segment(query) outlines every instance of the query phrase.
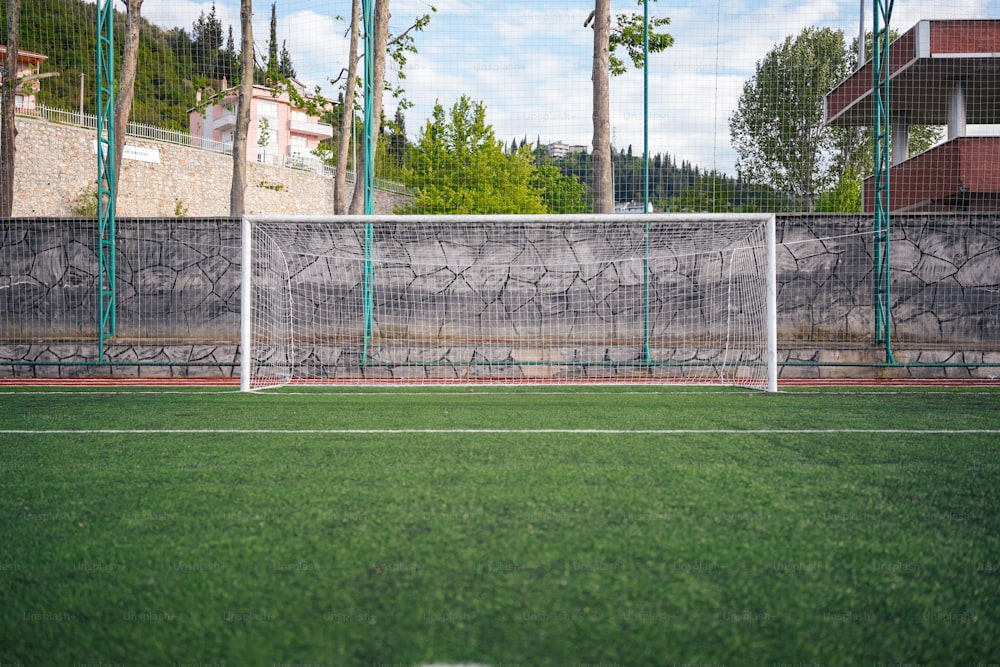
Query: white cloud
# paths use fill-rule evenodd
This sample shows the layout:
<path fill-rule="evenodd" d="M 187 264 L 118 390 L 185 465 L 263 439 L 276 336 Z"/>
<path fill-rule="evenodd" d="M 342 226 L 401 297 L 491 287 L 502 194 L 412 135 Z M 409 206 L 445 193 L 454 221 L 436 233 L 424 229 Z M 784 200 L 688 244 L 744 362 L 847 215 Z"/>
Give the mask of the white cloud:
<path fill-rule="evenodd" d="M 996 17 L 1000 16 L 1000 3 L 977 0 L 950 0 L 946 3 L 924 0 L 911 3 L 902 3 L 894 4 L 891 20 L 892 27 L 901 33 L 907 30 L 920 20 Z M 868 29 L 871 28 L 872 17 L 867 17 Z"/>

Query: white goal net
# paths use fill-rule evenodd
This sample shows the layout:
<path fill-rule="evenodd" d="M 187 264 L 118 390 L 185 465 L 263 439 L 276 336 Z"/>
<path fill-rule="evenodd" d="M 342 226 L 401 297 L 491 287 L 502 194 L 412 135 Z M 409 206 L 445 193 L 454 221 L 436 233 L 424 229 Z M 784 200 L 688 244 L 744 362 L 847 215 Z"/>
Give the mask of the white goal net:
<path fill-rule="evenodd" d="M 774 293 L 774 217 L 762 214 L 627 214 L 623 215 L 247 217 L 243 222 L 241 383 L 244 390 L 294 383 L 713 383 L 776 390 L 776 347 Z"/>

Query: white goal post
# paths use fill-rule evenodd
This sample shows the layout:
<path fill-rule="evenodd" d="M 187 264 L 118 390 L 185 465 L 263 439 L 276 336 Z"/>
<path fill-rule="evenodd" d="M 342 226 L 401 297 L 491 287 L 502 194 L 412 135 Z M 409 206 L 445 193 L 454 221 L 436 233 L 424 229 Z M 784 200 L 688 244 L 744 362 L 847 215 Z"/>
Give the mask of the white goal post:
<path fill-rule="evenodd" d="M 777 391 L 775 219 L 772 214 L 648 214 L 601 215 L 291 216 L 249 216 L 242 218 L 241 387 L 244 391 L 293 383 L 434 383 L 503 384 L 571 382 L 724 384 Z"/>

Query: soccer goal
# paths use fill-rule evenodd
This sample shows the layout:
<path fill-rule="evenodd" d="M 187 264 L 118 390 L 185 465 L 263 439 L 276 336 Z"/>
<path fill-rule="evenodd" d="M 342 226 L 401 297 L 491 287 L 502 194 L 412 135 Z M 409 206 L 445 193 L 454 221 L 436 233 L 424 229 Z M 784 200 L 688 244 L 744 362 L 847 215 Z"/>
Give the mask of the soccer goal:
<path fill-rule="evenodd" d="M 445 383 L 498 384 L 575 382 L 606 383 L 712 383 L 776 390 L 776 338 L 774 216 L 767 214 L 623 214 L 619 215 L 247 217 L 243 219 L 241 310 L 241 388 L 248 390 L 294 383 Z"/>

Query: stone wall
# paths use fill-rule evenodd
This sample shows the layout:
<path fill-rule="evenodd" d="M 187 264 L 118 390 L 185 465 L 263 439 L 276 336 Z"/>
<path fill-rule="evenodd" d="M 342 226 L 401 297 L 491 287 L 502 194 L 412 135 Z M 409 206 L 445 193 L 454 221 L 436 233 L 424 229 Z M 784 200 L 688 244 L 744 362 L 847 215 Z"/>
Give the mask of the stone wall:
<path fill-rule="evenodd" d="M 125 158 L 121 167 L 116 214 L 123 217 L 202 216 L 224 216 L 229 214 L 232 167 L 232 156 L 177 145 L 128 137 L 127 146 L 137 148 L 142 156 L 157 156 L 158 162 Z M 72 215 L 86 198 L 94 196 L 97 165 L 94 131 L 20 116 L 17 120 L 15 183 L 13 215 L 26 217 L 39 216 L 64 217 Z M 252 214 L 330 214 L 333 210 L 333 180 L 314 173 L 249 162 L 247 171 L 246 212 Z M 399 195 L 376 191 L 374 202 L 376 213 L 390 213 L 405 200 Z"/>
<path fill-rule="evenodd" d="M 41 218 L 0 220 L 0 365 L 0 374 L 30 375 L 157 374 L 190 376 L 232 374 L 238 361 L 240 231 L 238 221 L 226 218 L 171 218 L 154 220 L 121 218 L 119 224 L 117 335 L 106 344 L 107 358 L 121 365 L 97 366 L 96 229 L 93 220 Z M 914 215 L 893 217 L 891 304 L 896 361 L 910 366 L 883 368 L 884 351 L 873 342 L 872 237 L 868 216 L 792 215 L 778 218 L 778 322 L 783 375 L 995 375 L 1000 364 L 1000 215 Z M 520 255 L 543 238 L 501 239 L 484 246 L 485 233 L 437 224 L 404 241 L 386 236 L 378 242 L 401 256 L 430 251 L 460 262 L 464 279 L 492 280 L 499 251 Z M 604 295 L 585 318 L 594 322 L 621 295 L 625 315 L 638 313 L 627 295 L 642 294 L 634 275 L 617 269 L 597 276 L 584 258 L 602 254 L 600 243 L 549 229 L 546 243 L 566 246 L 555 253 L 579 264 L 574 271 Z M 539 294 L 562 274 L 529 267 L 516 277 L 521 291 L 505 293 L 503 307 L 519 315 L 507 317 L 507 326 L 522 329 L 535 321 L 523 313 L 564 307 L 562 293 Z M 322 274 L 323 299 L 359 293 L 358 270 L 340 276 L 316 265 Z M 425 302 L 440 300 L 438 283 L 457 274 L 421 274 L 408 269 L 406 283 L 426 284 Z M 679 279 L 690 288 L 667 301 L 690 300 L 707 289 L 693 279 L 702 270 L 694 267 Z M 342 234 L 342 253 L 360 255 L 359 236 L 352 230 Z M 309 249 L 331 240 L 304 228 L 296 241 Z M 567 339 L 590 334 L 567 323 Z M 615 316 L 619 332 L 629 326 L 629 317 Z M 568 310 L 558 316 L 571 323 L 581 319 Z M 476 255 L 485 247 L 496 248 L 494 253 Z"/>
<path fill-rule="evenodd" d="M 786 215 L 778 217 L 778 273 L 779 341 L 784 375 L 831 376 L 913 376 L 922 377 L 996 375 L 1000 364 L 1000 214 L 897 214 L 891 219 L 890 304 L 894 363 L 908 365 L 904 368 L 887 367 L 884 347 L 874 344 L 873 241 L 870 216 Z M 971 368 L 981 364 L 992 364 L 988 367 Z"/>
<path fill-rule="evenodd" d="M 918 214 L 892 217 L 891 252 L 891 300 L 894 337 L 903 342 L 989 344 L 1000 340 L 1000 298 L 1000 216 L 993 214 L 971 215 Z M 873 262 L 870 218 L 859 216 L 814 216 L 779 216 L 778 241 L 779 302 L 784 322 L 782 335 L 786 339 L 846 341 L 865 340 L 873 326 L 872 271 Z"/>

